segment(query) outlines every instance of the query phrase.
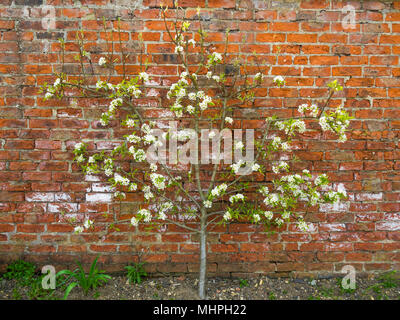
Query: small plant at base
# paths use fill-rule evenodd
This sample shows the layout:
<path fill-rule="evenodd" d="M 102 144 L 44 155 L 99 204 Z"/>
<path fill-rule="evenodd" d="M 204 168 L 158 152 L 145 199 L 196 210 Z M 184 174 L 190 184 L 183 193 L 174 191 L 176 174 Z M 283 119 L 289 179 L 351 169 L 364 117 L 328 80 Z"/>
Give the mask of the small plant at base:
<path fill-rule="evenodd" d="M 395 276 L 397 271 L 395 270 L 388 272 L 380 276 L 379 279 L 381 283 L 382 287 L 387 288 L 394 288 L 399 286 L 399 278 L 398 280 Z"/>
<path fill-rule="evenodd" d="M 22 298 L 22 296 L 18 288 L 14 288 L 12 294 L 13 299 L 16 300 L 21 300 Z"/>
<path fill-rule="evenodd" d="M 104 273 L 104 271 L 97 269 L 97 261 L 99 257 L 98 255 L 93 262 L 90 269 L 88 274 L 86 274 L 83 267 L 81 263 L 77 262 L 78 266 L 76 270 L 72 271 L 68 270 L 63 270 L 57 273 L 57 278 L 63 277 L 64 279 L 62 283 L 61 282 L 61 287 L 66 286 L 71 279 L 75 279 L 75 281 L 69 284 L 66 288 L 63 300 L 66 300 L 72 289 L 76 286 L 80 286 L 86 296 L 88 294 L 89 290 L 98 288 L 100 286 L 108 282 L 112 277 Z"/>
<path fill-rule="evenodd" d="M 142 281 L 142 277 L 148 276 L 147 275 L 147 274 L 143 267 L 144 263 L 145 262 L 138 262 L 140 263 L 136 263 L 133 265 L 129 265 L 124 268 L 127 270 L 127 277 L 129 281 L 130 284 L 140 284 Z"/>
<path fill-rule="evenodd" d="M 8 280 L 15 279 L 19 285 L 25 286 L 26 285 L 30 285 L 33 281 L 35 277 L 35 272 L 36 266 L 32 263 L 21 260 L 17 260 L 9 265 L 7 268 L 7 272 L 3 275 L 3 278 Z"/>
<path fill-rule="evenodd" d="M 320 290 L 322 296 L 326 298 L 333 298 L 333 293 L 334 293 L 332 288 L 329 288 L 321 287 Z"/>
<path fill-rule="evenodd" d="M 249 286 L 248 280 L 246 279 L 240 279 L 239 284 L 240 288 L 241 288 Z"/>
<path fill-rule="evenodd" d="M 276 300 L 276 297 L 274 293 L 272 292 L 270 292 L 268 296 L 269 300 Z"/>
<path fill-rule="evenodd" d="M 383 293 L 382 292 L 383 287 L 382 287 L 381 283 L 378 283 L 373 285 L 369 287 L 368 287 L 366 291 L 372 290 L 375 293 L 378 300 L 382 300 L 387 299 L 387 295 Z"/>
<path fill-rule="evenodd" d="M 57 300 L 58 298 L 54 295 L 56 291 L 51 289 L 44 289 L 42 285 L 42 280 L 44 276 L 45 275 L 41 275 L 40 277 L 34 278 L 29 286 L 29 291 L 28 289 L 27 296 L 32 300 Z"/>
<path fill-rule="evenodd" d="M 385 289 L 395 288 L 399 286 L 399 280 L 395 278 L 396 270 L 394 270 L 383 274 L 378 278 L 379 282 L 371 286 L 366 289 L 367 292 L 371 290 L 376 294 L 378 299 L 381 300 L 387 300 L 388 296 L 383 292 L 381 292 Z"/>
<path fill-rule="evenodd" d="M 23 287 L 27 287 L 26 295 L 29 299 L 34 300 L 42 300 L 57 299 L 53 295 L 55 292 L 55 290 L 47 290 L 43 289 L 42 284 L 42 280 L 45 275 L 38 275 L 36 272 L 36 266 L 29 262 L 22 260 L 17 260 L 9 265 L 7 268 L 7 271 L 3 276 L 4 279 L 12 280 L 13 279 L 17 281 L 17 287 L 13 289 L 13 298 L 16 300 L 24 299 L 20 290 Z"/>
<path fill-rule="evenodd" d="M 320 300 L 322 299 L 318 296 L 315 296 L 311 295 L 306 299 L 311 300 Z"/>

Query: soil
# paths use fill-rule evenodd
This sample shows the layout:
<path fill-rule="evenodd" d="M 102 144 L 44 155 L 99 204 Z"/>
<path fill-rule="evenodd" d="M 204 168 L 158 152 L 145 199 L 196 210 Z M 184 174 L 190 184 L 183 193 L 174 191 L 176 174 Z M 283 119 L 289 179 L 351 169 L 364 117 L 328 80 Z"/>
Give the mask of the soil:
<path fill-rule="evenodd" d="M 376 279 L 358 278 L 356 284 L 356 290 L 345 290 L 340 287 L 341 278 L 315 279 L 270 278 L 264 277 L 245 279 L 223 278 L 209 278 L 207 294 L 209 300 L 338 300 L 378 300 L 383 299 L 400 300 L 400 289 L 399 280 L 392 281 L 383 279 Z M 91 300 L 93 299 L 106 300 L 198 300 L 197 289 L 198 280 L 182 276 L 178 277 L 146 278 L 139 284 L 129 284 L 125 276 L 113 276 L 109 282 L 95 291 L 91 291 L 86 297 L 80 287 L 74 287 L 67 299 Z M 29 299 L 29 287 L 19 287 L 15 280 L 4 280 L 0 281 L 0 300 Z M 57 289 L 53 296 L 58 299 L 63 298 L 63 291 Z"/>

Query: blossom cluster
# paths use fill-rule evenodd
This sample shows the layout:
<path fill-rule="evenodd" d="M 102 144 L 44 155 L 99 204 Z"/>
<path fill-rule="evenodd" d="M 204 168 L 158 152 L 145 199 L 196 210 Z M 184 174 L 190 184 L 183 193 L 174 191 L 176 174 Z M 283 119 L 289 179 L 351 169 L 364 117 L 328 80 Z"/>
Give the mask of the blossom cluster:
<path fill-rule="evenodd" d="M 223 183 L 217 186 L 212 189 L 208 198 L 209 200 L 213 200 L 211 199 L 215 198 L 219 197 L 223 195 L 227 189 L 227 187 L 228 187 L 226 183 Z"/>
<path fill-rule="evenodd" d="M 77 226 L 74 228 L 74 232 L 78 234 L 84 232 L 84 231 L 89 229 L 93 227 L 93 221 L 89 219 L 86 219 L 84 222 L 83 226 Z"/>
<path fill-rule="evenodd" d="M 338 142 L 345 142 L 347 139 L 345 132 L 350 123 L 351 118 L 345 110 L 340 106 L 334 110 L 329 113 L 325 113 L 319 118 L 319 123 L 323 131 L 330 131 L 338 134 L 339 136 Z"/>

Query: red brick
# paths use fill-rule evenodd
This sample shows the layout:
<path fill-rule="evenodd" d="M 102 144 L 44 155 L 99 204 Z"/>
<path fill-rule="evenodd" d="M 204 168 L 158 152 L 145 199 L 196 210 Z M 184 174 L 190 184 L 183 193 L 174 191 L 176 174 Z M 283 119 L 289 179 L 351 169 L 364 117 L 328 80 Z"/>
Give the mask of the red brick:
<path fill-rule="evenodd" d="M 298 105 L 315 101 L 321 106 L 328 93 L 326 84 L 337 77 L 345 90 L 337 93 L 328 105 L 333 108 L 341 104 L 353 116 L 346 143 L 337 143 L 337 134 L 321 133 L 317 121 L 307 121 L 307 132 L 293 139 L 294 154 L 301 160 L 292 164 L 296 173 L 306 168 L 319 173 L 327 173 L 334 184 L 344 183 L 350 198 L 342 205 L 310 208 L 306 216 L 315 226 L 315 232 L 301 233 L 294 224 L 286 225 L 271 235 L 253 224 L 234 223 L 223 226 L 216 225 L 209 238 L 208 257 L 210 272 L 230 276 L 243 276 L 251 273 L 312 275 L 339 272 L 342 266 L 350 263 L 360 271 L 370 273 L 399 268 L 399 218 L 400 187 L 398 139 L 400 135 L 400 83 L 399 79 L 400 29 L 399 2 L 369 1 L 349 3 L 356 8 L 356 29 L 344 29 L 342 23 L 344 2 L 329 0 L 302 0 L 289 10 L 278 1 L 272 7 L 268 1 L 202 0 L 181 0 L 180 5 L 185 8 L 193 31 L 198 28 L 197 7 L 201 8 L 211 50 L 224 51 L 225 30 L 230 28 L 228 52 L 235 59 L 241 54 L 251 62 L 255 59 L 253 52 L 260 54 L 262 71 L 267 75 L 261 88 L 256 89 L 256 102 L 233 109 L 233 115 L 239 117 L 233 128 L 265 128 L 265 118 L 277 113 L 281 118 L 296 115 Z M 138 261 L 137 252 L 142 249 L 147 250 L 143 257 L 151 272 L 198 272 L 198 235 L 185 233 L 182 229 L 168 224 L 164 234 L 155 229 L 148 232 L 143 225 L 135 229 L 124 223 L 116 223 L 120 230 L 99 239 L 98 232 L 115 212 L 118 218 L 129 220 L 143 199 L 142 194 L 128 192 L 126 201 L 121 204 L 87 202 L 85 198 L 104 194 L 95 189 L 103 186 L 99 181 L 85 181 L 85 176 L 73 160 L 73 146 L 80 141 L 88 141 L 90 151 L 112 149 L 116 140 L 129 132 L 117 128 L 103 129 L 97 120 L 110 102 L 84 98 L 74 107 L 68 99 L 43 101 L 43 94 L 38 94 L 38 86 L 56 80 L 52 72 L 59 72 L 60 46 L 56 39 L 61 35 L 66 34 L 66 70 L 75 74 L 79 69 L 74 59 L 78 48 L 74 41 L 79 18 L 86 38 L 84 48 L 91 52 L 95 74 L 103 72 L 96 62 L 107 51 L 106 36 L 101 22 L 91 18 L 99 13 L 109 19 L 108 7 L 111 0 L 82 0 L 83 8 L 63 6 L 60 0 L 53 0 L 57 17 L 56 30 L 46 31 L 32 9 L 33 20 L 20 21 L 19 10 L 5 10 L 1 21 L 0 68 L 2 83 L 0 91 L 0 255 L 5 256 L 25 253 L 26 257 L 44 264 L 73 264 L 77 258 L 88 265 L 97 254 L 101 254 L 101 262 L 114 271 L 133 261 Z M 177 59 L 160 15 L 160 1 L 144 0 L 142 9 L 133 10 L 136 19 L 127 21 L 125 9 L 121 13 L 121 40 L 127 54 L 126 72 L 130 77 L 140 72 L 136 43 L 141 32 L 150 73 L 154 73 L 155 88 L 149 92 L 155 97 L 140 99 L 139 103 L 147 106 L 145 117 L 163 118 L 169 102 L 164 101 L 165 90 L 178 76 Z M 96 231 L 75 235 L 72 226 L 58 216 L 61 211 L 83 218 L 86 213 L 99 222 Z M 114 84 L 122 79 L 123 67 L 117 59 L 116 72 L 110 79 Z M 168 0 L 168 25 L 172 28 L 175 11 L 173 0 Z M 286 84 L 282 89 L 272 85 L 272 78 L 277 75 L 285 76 Z M 114 57 L 120 59 L 119 34 L 114 33 Z M 254 175 L 254 180 L 271 182 L 272 174 Z M 201 175 L 204 185 L 210 179 L 208 167 Z M 112 20 L 106 22 L 108 28 L 116 28 L 119 22 Z M 204 114 L 218 116 L 218 108 L 212 108 Z M 197 55 L 189 56 L 190 63 L 196 63 Z M 185 184 L 188 190 L 197 190 L 195 185 Z M 67 90 L 67 96 L 74 95 L 73 90 Z M 126 117 L 125 109 L 117 117 Z M 10 6 L 12 1 L 6 0 L 4 4 Z"/>

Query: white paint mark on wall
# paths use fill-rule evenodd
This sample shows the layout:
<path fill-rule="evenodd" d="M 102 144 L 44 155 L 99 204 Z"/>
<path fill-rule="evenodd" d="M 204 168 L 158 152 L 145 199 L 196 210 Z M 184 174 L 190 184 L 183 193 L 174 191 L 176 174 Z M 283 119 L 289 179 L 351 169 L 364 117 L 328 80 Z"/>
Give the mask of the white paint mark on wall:
<path fill-rule="evenodd" d="M 356 195 L 356 200 L 359 201 L 375 201 L 382 200 L 383 196 L 383 193 L 381 192 L 379 193 L 361 193 Z"/>
<path fill-rule="evenodd" d="M 347 202 L 345 203 L 341 202 L 343 203 L 327 204 L 321 204 L 320 207 L 320 211 L 323 212 L 347 212 L 349 209 L 350 205 L 351 204 Z"/>
<path fill-rule="evenodd" d="M 158 97 L 159 95 L 159 91 L 154 89 L 151 89 L 147 92 L 147 96 L 150 97 Z"/>
<path fill-rule="evenodd" d="M 66 193 L 56 193 L 55 196 L 55 201 L 58 202 L 65 202 L 70 201 L 72 200 L 70 195 Z"/>
<path fill-rule="evenodd" d="M 346 228 L 345 224 L 341 223 L 334 223 L 330 224 L 321 224 L 321 229 L 322 227 L 324 231 L 345 231 L 346 229 Z"/>
<path fill-rule="evenodd" d="M 114 192 L 115 190 L 116 189 L 111 186 L 103 183 L 93 183 L 92 186 L 92 191 L 95 192 Z"/>
<path fill-rule="evenodd" d="M 86 194 L 86 201 L 89 202 L 111 202 L 112 198 L 112 194 L 110 193 L 88 193 L 90 194 Z"/>
<path fill-rule="evenodd" d="M 376 228 L 377 230 L 394 231 L 400 231 L 400 221 L 386 221 L 388 222 L 384 222 L 378 223 L 376 224 Z"/>
<path fill-rule="evenodd" d="M 100 181 L 100 178 L 98 176 L 92 175 L 85 175 L 85 181 L 92 181 L 90 182 L 96 181 Z"/>
<path fill-rule="evenodd" d="M 48 212 L 55 213 L 61 213 L 62 211 L 70 213 L 72 212 L 76 212 L 78 207 L 77 203 L 71 203 L 55 204 L 51 203 L 49 204 L 48 205 Z"/>
<path fill-rule="evenodd" d="M 45 193 L 35 192 L 33 193 L 27 193 L 25 196 L 25 200 L 29 202 L 53 202 L 54 200 L 54 193 Z"/>

